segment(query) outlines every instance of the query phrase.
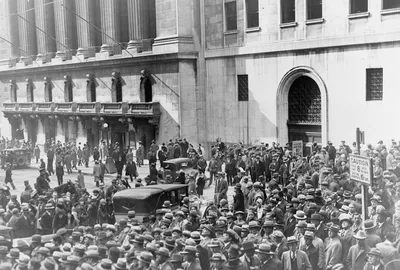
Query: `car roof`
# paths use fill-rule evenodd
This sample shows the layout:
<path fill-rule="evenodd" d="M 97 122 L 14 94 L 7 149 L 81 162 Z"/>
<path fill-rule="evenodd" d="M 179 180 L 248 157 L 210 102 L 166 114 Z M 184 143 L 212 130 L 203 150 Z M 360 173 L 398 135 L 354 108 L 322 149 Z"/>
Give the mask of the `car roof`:
<path fill-rule="evenodd" d="M 161 193 L 165 191 L 175 190 L 181 188 L 189 186 L 185 184 L 160 184 L 158 185 L 152 185 L 135 188 L 122 190 L 123 191 L 118 191 L 113 197 L 114 199 L 119 198 L 126 198 L 143 199 L 147 198 L 153 195 Z"/>
<path fill-rule="evenodd" d="M 187 163 L 191 162 L 191 159 L 189 158 L 174 158 L 176 159 L 171 159 L 163 162 L 165 163 L 174 164 L 184 163 L 188 162 Z"/>

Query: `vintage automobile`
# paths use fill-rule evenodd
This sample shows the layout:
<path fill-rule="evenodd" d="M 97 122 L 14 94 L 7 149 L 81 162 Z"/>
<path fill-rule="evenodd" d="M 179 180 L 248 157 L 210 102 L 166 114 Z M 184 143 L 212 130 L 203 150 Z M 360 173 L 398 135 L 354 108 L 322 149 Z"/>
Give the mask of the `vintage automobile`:
<path fill-rule="evenodd" d="M 172 181 L 176 181 L 175 180 L 178 176 L 180 170 L 184 171 L 186 175 L 187 174 L 197 173 L 197 170 L 193 168 L 192 160 L 189 158 L 178 158 L 174 159 L 171 159 L 164 162 L 164 166 L 163 179 L 166 179 L 167 176 L 171 176 Z"/>
<path fill-rule="evenodd" d="M 134 210 L 139 221 L 142 221 L 144 216 L 155 215 L 157 209 L 161 209 L 164 201 L 170 201 L 171 205 L 169 209 L 174 210 L 179 208 L 182 200 L 184 197 L 188 196 L 188 185 L 182 184 L 161 184 L 157 185 L 153 185 L 119 191 L 113 195 L 114 214 L 117 221 L 127 217 L 128 211 Z"/>
<path fill-rule="evenodd" d="M 11 149 L 5 149 L 1 150 L 0 154 L 1 158 L 1 162 L 2 168 L 4 168 L 6 163 L 10 163 L 15 168 L 24 168 L 29 167 L 29 166 L 31 162 L 32 151 L 30 149 L 24 148 L 15 148 Z"/>

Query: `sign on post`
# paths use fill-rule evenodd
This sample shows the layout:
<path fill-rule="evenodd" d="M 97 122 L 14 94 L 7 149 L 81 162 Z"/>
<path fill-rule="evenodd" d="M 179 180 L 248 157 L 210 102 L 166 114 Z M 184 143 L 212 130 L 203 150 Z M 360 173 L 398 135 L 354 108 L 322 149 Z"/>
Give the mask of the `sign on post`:
<path fill-rule="evenodd" d="M 303 141 L 293 141 L 292 144 L 292 155 L 294 156 L 298 156 L 303 157 Z"/>
<path fill-rule="evenodd" d="M 371 158 L 369 158 L 357 155 L 350 155 L 350 178 L 351 180 L 359 182 L 365 185 L 372 185 L 373 176 L 372 175 L 372 163 Z"/>

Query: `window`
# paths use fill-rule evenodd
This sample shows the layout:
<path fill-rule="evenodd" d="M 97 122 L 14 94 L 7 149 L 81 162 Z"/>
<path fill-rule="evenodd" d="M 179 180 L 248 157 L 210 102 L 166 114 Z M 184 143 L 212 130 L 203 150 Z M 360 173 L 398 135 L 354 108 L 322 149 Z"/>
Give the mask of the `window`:
<path fill-rule="evenodd" d="M 359 13 L 368 12 L 368 0 L 350 0 L 350 14 L 354 14 Z"/>
<path fill-rule="evenodd" d="M 90 102 L 96 102 L 96 85 L 95 76 L 92 74 L 88 74 L 86 75 L 87 79 L 86 92 L 87 97 L 87 101 Z"/>
<path fill-rule="evenodd" d="M 45 77 L 45 86 L 44 90 L 45 94 L 45 102 L 50 102 L 54 101 L 52 99 L 52 90 L 53 86 L 50 78 L 49 77 Z"/>
<path fill-rule="evenodd" d="M 259 27 L 259 10 L 258 5 L 259 1 L 257 0 L 248 0 L 246 1 L 247 23 L 247 28 Z"/>
<path fill-rule="evenodd" d="M 11 102 L 17 102 L 17 85 L 15 81 L 16 80 L 11 80 L 10 83 L 10 98 Z"/>
<path fill-rule="evenodd" d="M 234 2 L 229 2 L 225 3 L 225 8 L 226 26 L 226 31 L 237 30 L 237 10 L 236 1 L 232 1 Z"/>
<path fill-rule="evenodd" d="M 248 75 L 239 75 L 237 76 L 238 80 L 238 101 L 247 101 L 249 100 L 249 96 L 248 79 Z"/>
<path fill-rule="evenodd" d="M 295 22 L 295 0 L 281 0 L 281 22 L 284 23 L 290 23 Z"/>
<path fill-rule="evenodd" d="M 73 100 L 73 88 L 72 81 L 70 76 L 66 75 L 65 77 L 64 75 L 64 101 L 67 102 L 72 102 Z"/>
<path fill-rule="evenodd" d="M 372 69 L 367 69 L 366 72 L 366 100 L 368 101 L 379 100 L 383 100 L 383 69 L 381 68 L 374 68 Z"/>
<path fill-rule="evenodd" d="M 307 0 L 307 20 L 319 19 L 322 18 L 322 0 Z"/>
<path fill-rule="evenodd" d="M 400 8 L 400 0 L 383 0 L 383 5 L 382 9 L 389 9 Z"/>
<path fill-rule="evenodd" d="M 27 83 L 26 88 L 27 86 L 26 90 L 27 102 L 34 102 L 34 86 L 31 80 L 32 79 L 27 79 Z"/>

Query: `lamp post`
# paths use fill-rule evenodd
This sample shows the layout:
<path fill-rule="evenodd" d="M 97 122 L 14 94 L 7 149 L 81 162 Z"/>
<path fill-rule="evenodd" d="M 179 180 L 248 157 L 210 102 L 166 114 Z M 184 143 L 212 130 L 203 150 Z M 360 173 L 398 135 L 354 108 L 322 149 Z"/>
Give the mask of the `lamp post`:
<path fill-rule="evenodd" d="M 109 147 L 108 132 L 108 123 L 103 123 L 103 128 L 106 132 L 106 136 L 107 148 Z"/>

